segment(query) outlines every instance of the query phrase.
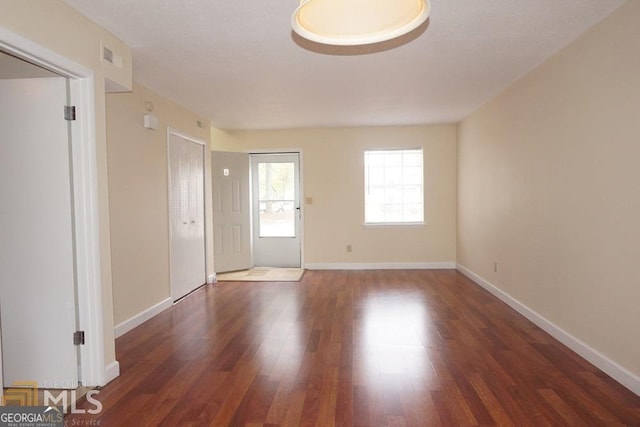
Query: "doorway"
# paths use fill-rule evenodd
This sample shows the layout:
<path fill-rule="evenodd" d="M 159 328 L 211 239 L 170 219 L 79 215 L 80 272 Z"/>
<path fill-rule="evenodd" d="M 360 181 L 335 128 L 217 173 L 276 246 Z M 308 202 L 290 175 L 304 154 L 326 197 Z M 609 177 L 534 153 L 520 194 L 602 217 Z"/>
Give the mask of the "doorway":
<path fill-rule="evenodd" d="M 18 381 L 35 381 L 46 388 L 76 388 L 78 383 L 77 356 L 72 337 L 76 329 L 73 206 L 71 181 L 69 133 L 62 112 L 61 105 L 67 105 L 67 79 L 59 76 L 48 77 L 8 78 L 0 80 L 0 128 L 3 134 L 0 146 L 0 193 L 5 209 L 0 209 L 0 234 L 4 240 L 0 250 L 0 321 L 2 325 L 4 382 L 7 387 Z M 9 62 L 6 54 L 1 63 L 5 65 Z M 46 325 L 56 325 L 52 330 Z"/>
<path fill-rule="evenodd" d="M 206 283 L 205 252 L 204 193 L 204 143 L 169 129 L 168 134 L 169 192 L 170 252 L 170 280 L 172 297 L 175 302 Z"/>
<path fill-rule="evenodd" d="M 78 361 L 78 379 L 84 386 L 102 386 L 119 375 L 118 361 L 105 362 L 105 332 L 103 322 L 102 282 L 100 249 L 101 245 L 98 194 L 98 157 L 96 143 L 94 74 L 90 69 L 41 45 L 32 42 L 15 33 L 3 29 L 0 33 L 0 50 L 10 55 L 55 73 L 68 79 L 67 93 L 72 105 L 76 106 L 76 120 L 67 124 L 70 137 L 68 162 L 72 173 L 71 187 L 73 203 L 74 269 L 76 287 L 76 300 L 67 303 L 76 307 L 76 323 L 79 329 L 84 332 L 85 345 L 76 346 Z M 62 115 L 62 105 L 58 105 L 56 113 Z M 55 323 L 49 323 L 46 331 L 50 330 Z M 33 330 L 25 330 L 23 334 L 33 333 Z M 48 350 L 40 354 L 46 358 Z M 48 279 L 46 274 L 39 279 Z M 18 119 L 23 120 L 28 114 Z M 39 208 L 46 210 L 46 205 Z"/>
<path fill-rule="evenodd" d="M 301 217 L 300 194 L 300 153 L 251 154 L 252 202 L 253 247 L 253 263 L 255 267 L 280 267 L 297 268 L 301 267 Z"/>

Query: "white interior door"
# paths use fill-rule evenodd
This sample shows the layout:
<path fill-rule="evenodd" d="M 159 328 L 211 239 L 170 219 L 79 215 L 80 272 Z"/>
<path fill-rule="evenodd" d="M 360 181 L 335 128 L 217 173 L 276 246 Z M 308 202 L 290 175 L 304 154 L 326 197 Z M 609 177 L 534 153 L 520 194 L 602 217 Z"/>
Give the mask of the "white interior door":
<path fill-rule="evenodd" d="M 250 170 L 249 155 L 244 153 L 224 152 L 213 151 L 211 155 L 214 240 L 214 266 L 216 272 L 224 272 L 248 269 L 252 267 L 251 254 L 251 232 L 250 189 Z"/>
<path fill-rule="evenodd" d="M 253 250 L 254 266 L 263 267 L 301 267 L 300 206 L 300 187 L 299 154 L 295 153 L 277 154 L 251 154 L 251 165 L 253 209 Z"/>
<path fill-rule="evenodd" d="M 57 388 L 73 388 L 77 386 L 78 376 L 77 348 L 72 344 L 76 323 L 73 211 L 68 124 L 64 119 L 63 108 L 67 99 L 67 80 L 61 77 L 49 78 L 0 80 L 0 306 L 4 384 L 8 386 L 17 381 L 36 381 L 40 387 Z"/>
<path fill-rule="evenodd" d="M 172 296 L 175 301 L 206 283 L 205 256 L 204 192 L 204 145 L 196 141 L 170 131 L 169 136 L 169 179 L 170 193 L 169 197 L 170 241 L 170 276 Z"/>

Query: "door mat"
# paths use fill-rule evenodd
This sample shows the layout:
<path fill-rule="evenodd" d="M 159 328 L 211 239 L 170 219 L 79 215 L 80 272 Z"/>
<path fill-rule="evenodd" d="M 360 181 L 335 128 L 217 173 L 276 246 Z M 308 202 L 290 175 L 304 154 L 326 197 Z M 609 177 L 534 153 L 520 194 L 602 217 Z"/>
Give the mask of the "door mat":
<path fill-rule="evenodd" d="M 252 269 L 233 272 L 223 273 L 217 274 L 217 280 L 220 281 L 291 281 L 295 282 L 300 281 L 305 271 L 303 268 L 272 268 L 258 267 Z"/>

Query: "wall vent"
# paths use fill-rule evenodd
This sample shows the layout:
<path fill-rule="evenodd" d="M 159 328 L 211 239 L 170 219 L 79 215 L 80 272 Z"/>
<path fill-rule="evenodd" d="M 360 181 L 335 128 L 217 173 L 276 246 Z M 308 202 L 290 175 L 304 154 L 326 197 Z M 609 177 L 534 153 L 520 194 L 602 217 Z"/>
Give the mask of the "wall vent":
<path fill-rule="evenodd" d="M 117 54 L 114 50 L 108 47 L 101 41 L 101 60 L 109 63 L 121 69 L 123 65 L 123 60 L 122 56 Z"/>
<path fill-rule="evenodd" d="M 107 47 L 103 47 L 103 59 L 113 64 L 114 58 L 113 52 L 109 49 Z"/>

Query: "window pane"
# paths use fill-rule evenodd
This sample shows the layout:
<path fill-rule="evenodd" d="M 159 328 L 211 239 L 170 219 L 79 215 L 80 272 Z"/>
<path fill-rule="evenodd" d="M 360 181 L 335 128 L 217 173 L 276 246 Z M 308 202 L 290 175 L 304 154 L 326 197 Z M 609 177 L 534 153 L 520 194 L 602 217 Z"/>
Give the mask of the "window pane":
<path fill-rule="evenodd" d="M 420 149 L 420 151 L 414 150 L 410 150 L 412 151 L 405 151 L 404 154 L 404 165 L 407 167 L 411 166 L 418 167 L 422 168 L 422 153 Z"/>
<path fill-rule="evenodd" d="M 372 186 L 384 185 L 385 179 L 384 168 L 372 167 L 373 168 L 369 168 L 369 185 Z"/>
<path fill-rule="evenodd" d="M 295 216 L 294 201 L 288 202 L 279 201 L 277 202 L 261 202 L 260 209 L 260 237 L 295 237 Z"/>
<path fill-rule="evenodd" d="M 385 222 L 403 222 L 403 206 L 400 204 L 387 204 L 384 208 L 385 218 Z"/>
<path fill-rule="evenodd" d="M 395 166 L 397 167 L 401 167 L 403 162 L 403 155 L 402 151 L 386 151 L 384 155 L 385 157 L 384 165 L 387 168 Z"/>
<path fill-rule="evenodd" d="M 260 237 L 295 237 L 295 210 L 294 163 L 258 163 L 259 232 Z"/>
<path fill-rule="evenodd" d="M 415 186 L 409 186 L 405 189 L 404 196 L 404 200 L 405 204 L 422 204 L 422 191 L 421 187 Z"/>
<path fill-rule="evenodd" d="M 413 222 L 418 222 L 422 221 L 423 212 L 422 211 L 422 203 L 418 204 L 408 204 L 404 205 L 404 217 Z"/>
<path fill-rule="evenodd" d="M 375 223 L 383 222 L 384 220 L 383 204 L 375 204 L 370 206 L 370 208 L 366 211 L 367 215 L 366 222 Z"/>
<path fill-rule="evenodd" d="M 384 166 L 384 152 L 380 151 L 371 151 L 366 153 L 367 157 L 366 163 L 368 163 L 370 167 L 378 167 L 383 168 Z"/>
<path fill-rule="evenodd" d="M 258 163 L 259 183 L 259 200 L 294 200 L 294 163 Z"/>
<path fill-rule="evenodd" d="M 365 151 L 365 223 L 400 223 L 423 222 L 423 154 L 421 149 L 416 150 L 379 150 Z"/>
<path fill-rule="evenodd" d="M 384 175 L 385 180 L 384 181 L 387 186 L 398 185 L 403 183 L 403 171 L 402 167 L 387 167 L 382 172 Z"/>

